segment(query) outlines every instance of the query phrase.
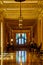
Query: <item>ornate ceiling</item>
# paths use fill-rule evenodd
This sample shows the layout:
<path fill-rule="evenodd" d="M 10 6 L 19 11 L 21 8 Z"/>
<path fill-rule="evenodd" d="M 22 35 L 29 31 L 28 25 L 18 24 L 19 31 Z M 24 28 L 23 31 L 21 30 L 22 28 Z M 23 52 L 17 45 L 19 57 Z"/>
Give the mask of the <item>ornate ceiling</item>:
<path fill-rule="evenodd" d="M 21 10 L 23 19 L 37 19 L 40 14 L 43 14 L 43 0 L 27 0 L 23 2 L 21 2 Z M 2 11 L 4 15 L 4 18 L 17 19 L 19 18 L 20 14 L 20 2 L 17 2 L 13 0 L 0 0 L 0 13 Z"/>

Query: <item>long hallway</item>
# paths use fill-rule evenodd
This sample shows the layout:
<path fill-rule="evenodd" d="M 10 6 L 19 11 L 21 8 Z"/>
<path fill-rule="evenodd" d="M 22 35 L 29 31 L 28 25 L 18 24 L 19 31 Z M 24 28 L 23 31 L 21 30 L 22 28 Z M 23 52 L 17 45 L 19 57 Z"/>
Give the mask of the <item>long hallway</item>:
<path fill-rule="evenodd" d="M 1 0 L 3 1 L 0 0 L 0 65 L 6 65 L 4 64 L 9 65 L 43 65 L 43 0 Z"/>

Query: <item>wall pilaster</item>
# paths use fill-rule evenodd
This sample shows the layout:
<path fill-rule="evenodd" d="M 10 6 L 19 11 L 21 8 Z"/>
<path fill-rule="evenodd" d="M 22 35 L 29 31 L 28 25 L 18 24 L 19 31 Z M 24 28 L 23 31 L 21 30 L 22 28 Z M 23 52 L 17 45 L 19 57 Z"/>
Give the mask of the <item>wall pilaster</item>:
<path fill-rule="evenodd" d="M 3 12 L 0 12 L 0 38 L 1 38 L 0 42 L 1 46 L 0 44 L 1 48 L 1 65 L 3 65 L 3 41 L 4 43 L 3 36 Z"/>
<path fill-rule="evenodd" d="M 43 48 L 43 18 L 42 13 L 38 19 L 37 29 L 38 33 L 38 44 L 40 45 L 41 42 L 42 44 L 42 50 Z"/>

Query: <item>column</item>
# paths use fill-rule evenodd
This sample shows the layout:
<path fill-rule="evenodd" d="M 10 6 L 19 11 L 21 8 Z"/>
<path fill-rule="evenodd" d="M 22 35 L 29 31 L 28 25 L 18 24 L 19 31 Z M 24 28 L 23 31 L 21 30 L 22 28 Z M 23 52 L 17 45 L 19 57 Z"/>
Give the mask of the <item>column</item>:
<path fill-rule="evenodd" d="M 41 19 L 41 24 L 40 22 L 41 26 L 40 24 L 41 28 L 41 35 L 40 33 L 41 39 L 41 44 L 43 40 L 42 39 L 42 29 L 43 31 L 42 27 L 43 23 L 42 25 L 42 16 Z M 43 49 L 43 45 L 42 43 L 42 47 Z"/>
<path fill-rule="evenodd" d="M 43 17 L 42 15 L 41 22 L 41 37 L 42 47 L 42 51 L 43 49 Z"/>
<path fill-rule="evenodd" d="M 31 26 L 31 41 L 33 37 L 33 26 Z"/>
<path fill-rule="evenodd" d="M 3 65 L 3 22 L 1 22 L 1 65 Z"/>
<path fill-rule="evenodd" d="M 43 47 L 43 45 L 42 40 L 43 42 L 42 37 L 42 29 L 43 31 L 42 26 L 43 25 L 42 21 L 43 23 L 42 18 L 43 20 L 42 16 L 40 16 L 38 22 L 38 40 L 39 46 L 41 42 Z"/>
<path fill-rule="evenodd" d="M 41 41 L 41 19 L 39 18 L 37 23 L 37 27 L 38 37 L 38 45 L 40 45 Z"/>

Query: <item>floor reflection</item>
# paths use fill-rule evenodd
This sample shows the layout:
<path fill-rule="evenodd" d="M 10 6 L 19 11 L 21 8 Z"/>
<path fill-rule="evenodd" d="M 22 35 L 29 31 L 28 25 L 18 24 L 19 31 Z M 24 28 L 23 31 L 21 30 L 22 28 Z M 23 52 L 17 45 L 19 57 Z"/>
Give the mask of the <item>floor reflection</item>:
<path fill-rule="evenodd" d="M 32 52 L 28 52 L 28 57 L 29 55 L 28 59 L 29 58 L 27 62 L 23 63 L 21 63 L 23 65 L 43 65 L 43 55 L 40 56 L 39 54 Z M 15 58 L 15 54 L 17 53 L 4 53 L 3 56 L 3 65 L 5 64 L 8 65 L 19 65 L 21 64 L 19 63 L 17 63 Z M 0 58 L 1 60 L 1 55 Z"/>

